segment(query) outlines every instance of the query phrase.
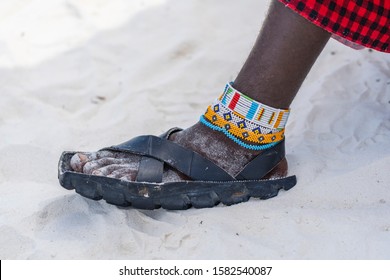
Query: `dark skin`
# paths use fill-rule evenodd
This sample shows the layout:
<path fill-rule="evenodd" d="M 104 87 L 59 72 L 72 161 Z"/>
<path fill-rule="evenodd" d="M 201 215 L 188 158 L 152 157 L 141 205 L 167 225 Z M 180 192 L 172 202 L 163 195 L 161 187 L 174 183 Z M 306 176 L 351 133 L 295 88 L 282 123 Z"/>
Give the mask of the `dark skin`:
<path fill-rule="evenodd" d="M 276 108 L 288 109 L 303 82 L 317 58 L 330 38 L 331 34 L 316 26 L 287 8 L 282 3 L 274 0 L 272 3 L 260 33 L 251 52 L 236 79 L 233 87 L 260 102 Z"/>
<path fill-rule="evenodd" d="M 275 108 L 288 109 L 290 105 L 314 63 L 326 44 L 330 37 L 329 33 L 316 26 L 287 8 L 277 0 L 273 0 L 261 31 L 246 61 L 234 82 L 234 87 L 255 100 Z M 199 153 L 208 158 L 234 176 L 252 159 L 261 152 L 245 149 L 227 138 L 224 134 L 212 130 L 200 123 L 196 124 L 171 136 L 170 140 Z M 71 161 L 72 167 L 75 171 L 131 180 L 136 178 L 139 157 L 118 153 L 99 152 L 95 153 L 76 154 Z M 286 176 L 287 172 L 287 162 L 285 158 L 265 178 Z M 183 179 L 183 175 L 171 170 L 166 170 L 164 181 Z"/>

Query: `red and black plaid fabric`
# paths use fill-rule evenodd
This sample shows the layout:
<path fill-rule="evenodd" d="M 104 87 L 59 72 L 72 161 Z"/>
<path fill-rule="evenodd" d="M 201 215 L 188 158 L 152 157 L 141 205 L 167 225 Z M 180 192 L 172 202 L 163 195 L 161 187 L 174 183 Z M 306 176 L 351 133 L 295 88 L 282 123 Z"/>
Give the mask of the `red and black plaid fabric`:
<path fill-rule="evenodd" d="M 390 52 L 390 0 L 298 0 L 279 0 L 287 6 L 295 11 L 305 18 L 329 32 L 333 33 L 355 43 L 377 50 L 384 52 Z"/>

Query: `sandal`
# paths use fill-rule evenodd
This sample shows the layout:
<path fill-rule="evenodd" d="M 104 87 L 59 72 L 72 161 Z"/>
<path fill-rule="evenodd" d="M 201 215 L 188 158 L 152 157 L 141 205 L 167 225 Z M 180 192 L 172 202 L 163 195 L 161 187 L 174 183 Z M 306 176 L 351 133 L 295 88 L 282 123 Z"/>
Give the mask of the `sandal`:
<path fill-rule="evenodd" d="M 289 190 L 296 184 L 296 177 L 292 176 L 276 179 L 260 180 L 269 172 L 285 157 L 284 140 L 260 154 L 245 166 L 245 168 L 234 178 L 209 160 L 197 153 L 168 140 L 170 135 L 181 130 L 180 128 L 173 128 L 159 137 L 150 135 L 136 137 L 122 144 L 102 149 L 112 151 L 125 152 L 142 156 L 137 176 L 134 182 L 113 178 L 95 175 L 89 175 L 72 171 L 69 161 L 76 152 L 64 152 L 61 156 L 58 167 L 59 171 L 58 175 L 60 184 L 69 191 L 73 189 L 82 196 L 95 200 L 103 199 L 108 203 L 124 207 L 130 206 L 141 209 L 155 209 L 160 207 L 170 210 L 183 210 L 191 207 L 200 208 L 213 207 L 221 202 L 226 205 L 230 205 L 248 201 L 250 197 L 266 199 L 276 196 L 280 189 Z M 176 182 L 162 182 L 164 163 L 192 179 Z"/>

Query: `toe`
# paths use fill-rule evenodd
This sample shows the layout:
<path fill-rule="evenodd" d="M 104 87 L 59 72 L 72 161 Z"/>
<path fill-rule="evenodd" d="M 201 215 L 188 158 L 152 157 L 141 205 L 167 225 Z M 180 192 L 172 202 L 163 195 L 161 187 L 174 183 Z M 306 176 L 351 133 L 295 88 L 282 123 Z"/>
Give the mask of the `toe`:
<path fill-rule="evenodd" d="M 112 177 L 116 177 L 117 175 L 117 173 L 126 174 L 126 171 L 130 171 L 133 169 L 129 168 L 129 165 L 123 164 L 111 164 L 97 169 L 92 172 L 92 175 L 107 176 Z"/>
<path fill-rule="evenodd" d="M 99 175 L 92 172 L 94 172 L 105 167 L 113 165 L 130 165 L 128 166 L 135 164 L 130 160 L 132 159 L 124 158 L 100 158 L 102 159 L 93 160 L 86 163 L 83 168 L 83 173 L 88 174 L 90 174 Z M 111 169 L 107 169 L 108 171 L 103 171 L 106 172 L 111 172 L 115 170 L 115 166 Z M 106 169 L 102 169 L 105 170 L 107 170 Z"/>
<path fill-rule="evenodd" d="M 123 166 L 125 167 L 119 168 L 115 170 L 106 176 L 116 178 L 121 178 L 130 174 L 134 174 L 134 179 L 135 177 L 136 169 L 133 168 L 128 166 Z"/>
<path fill-rule="evenodd" d="M 75 153 L 71 159 L 70 164 L 72 169 L 77 172 L 83 172 L 84 167 L 87 163 L 101 159 L 118 159 L 125 160 L 126 158 L 126 154 L 114 152 L 106 150 L 102 150 L 104 151 L 100 151 L 91 153 Z M 99 162 L 100 165 L 103 162 Z M 93 166 L 95 167 L 95 163 Z"/>
<path fill-rule="evenodd" d="M 94 174 L 92 173 L 106 166 L 114 164 L 120 164 L 120 160 L 113 158 L 100 158 L 102 159 L 92 160 L 87 162 L 83 167 L 83 168 L 82 172 L 86 174 Z"/>
<path fill-rule="evenodd" d="M 70 163 L 72 169 L 77 172 L 82 172 L 84 166 L 89 160 L 89 158 L 87 154 L 79 153 L 77 153 L 72 156 Z"/>
<path fill-rule="evenodd" d="M 130 167 L 126 167 L 126 168 L 119 169 L 112 172 L 112 173 L 106 176 L 110 177 L 128 181 L 135 181 L 136 179 L 137 171 L 138 170 Z"/>

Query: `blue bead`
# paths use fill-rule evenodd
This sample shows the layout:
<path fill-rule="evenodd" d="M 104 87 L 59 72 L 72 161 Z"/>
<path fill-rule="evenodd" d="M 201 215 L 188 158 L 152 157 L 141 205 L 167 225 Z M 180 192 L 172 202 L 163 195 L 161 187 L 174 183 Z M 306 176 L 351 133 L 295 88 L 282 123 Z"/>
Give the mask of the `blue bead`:
<path fill-rule="evenodd" d="M 206 126 L 216 131 L 218 131 L 222 132 L 230 139 L 239 145 L 245 148 L 253 150 L 264 150 L 272 147 L 276 145 L 279 142 L 260 145 L 255 145 L 247 144 L 237 138 L 228 132 L 226 129 L 222 128 L 219 127 L 210 123 L 205 119 L 203 115 L 200 118 L 200 122 Z"/>

